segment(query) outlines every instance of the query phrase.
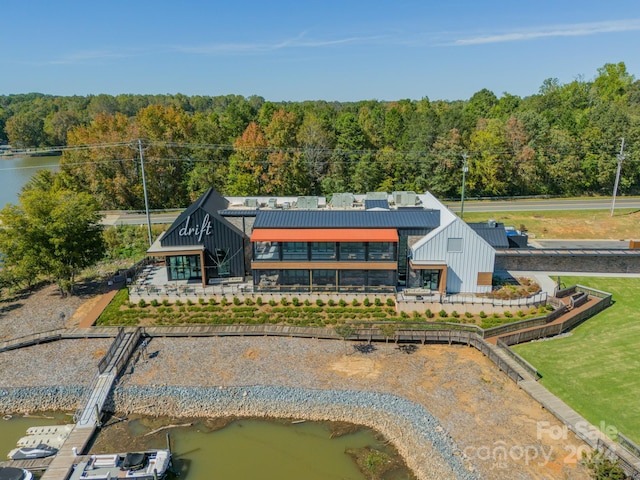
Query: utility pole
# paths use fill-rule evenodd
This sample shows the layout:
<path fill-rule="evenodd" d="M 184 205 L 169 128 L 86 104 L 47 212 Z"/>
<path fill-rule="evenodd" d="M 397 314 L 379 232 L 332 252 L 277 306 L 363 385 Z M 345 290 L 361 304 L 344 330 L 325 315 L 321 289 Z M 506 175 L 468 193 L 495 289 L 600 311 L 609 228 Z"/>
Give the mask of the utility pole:
<path fill-rule="evenodd" d="M 621 147 L 620 152 L 617 157 L 618 161 L 617 166 L 616 176 L 614 184 L 613 195 L 610 216 L 614 215 L 615 204 L 617 191 L 619 183 L 619 180 L 621 172 L 621 166 L 623 161 L 625 157 L 623 153 L 624 149 L 624 137 L 621 140 Z"/>
<path fill-rule="evenodd" d="M 462 153 L 463 158 L 462 177 L 461 202 L 460 218 L 463 219 L 464 211 L 464 202 L 466 182 L 466 174 L 468 171 L 468 165 L 467 160 L 469 156 L 467 152 Z"/>
<path fill-rule="evenodd" d="M 143 185 L 144 198 L 145 202 L 145 206 L 147 222 L 149 245 L 150 247 L 152 244 L 152 236 L 150 216 L 147 191 L 145 171 L 144 168 L 144 160 L 143 155 L 142 140 L 138 138 L 138 145 Z"/>

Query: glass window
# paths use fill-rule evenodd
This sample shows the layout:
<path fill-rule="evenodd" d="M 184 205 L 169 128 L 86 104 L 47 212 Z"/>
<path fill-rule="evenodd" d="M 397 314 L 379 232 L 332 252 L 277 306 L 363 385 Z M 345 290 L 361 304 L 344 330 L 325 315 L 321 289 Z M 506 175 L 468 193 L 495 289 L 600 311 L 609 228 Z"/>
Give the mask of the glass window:
<path fill-rule="evenodd" d="M 394 249 L 394 243 L 390 242 L 372 242 L 368 244 L 368 260 L 395 260 Z"/>
<path fill-rule="evenodd" d="M 339 278 L 340 286 L 365 286 L 365 271 L 361 270 L 341 270 L 339 274 Z"/>
<path fill-rule="evenodd" d="M 173 256 L 167 257 L 168 267 L 168 280 L 186 280 L 198 278 L 199 280 L 201 277 L 200 255 L 186 255 L 184 256 Z"/>
<path fill-rule="evenodd" d="M 345 242 L 339 244 L 339 248 L 340 258 L 341 261 L 360 260 L 360 261 L 365 260 L 365 244 L 360 242 Z"/>
<path fill-rule="evenodd" d="M 282 260 L 308 260 L 307 246 L 307 242 L 282 242 Z"/>
<path fill-rule="evenodd" d="M 392 270 L 368 270 L 368 286 L 395 286 L 395 272 Z"/>
<path fill-rule="evenodd" d="M 254 242 L 254 260 L 279 260 L 278 246 L 279 248 L 278 242 Z"/>
<path fill-rule="evenodd" d="M 333 242 L 311 242 L 311 260 L 336 260 L 336 244 Z"/>
<path fill-rule="evenodd" d="M 254 284 L 263 287 L 270 287 L 275 286 L 280 284 L 280 275 L 278 270 L 256 270 L 254 273 Z"/>
<path fill-rule="evenodd" d="M 315 286 L 334 286 L 336 283 L 336 270 L 312 270 L 312 284 Z"/>
<path fill-rule="evenodd" d="M 452 253 L 462 252 L 463 250 L 463 239 L 461 238 L 448 238 L 447 247 L 447 252 Z"/>
<path fill-rule="evenodd" d="M 283 270 L 281 275 L 281 279 L 282 285 L 304 285 L 308 286 L 310 284 L 309 279 L 309 270 Z"/>

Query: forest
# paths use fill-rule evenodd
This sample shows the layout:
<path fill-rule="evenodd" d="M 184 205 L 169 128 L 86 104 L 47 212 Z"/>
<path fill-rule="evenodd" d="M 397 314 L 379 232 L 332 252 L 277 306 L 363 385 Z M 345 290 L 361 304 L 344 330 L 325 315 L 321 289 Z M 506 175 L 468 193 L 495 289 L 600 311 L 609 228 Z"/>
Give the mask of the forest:
<path fill-rule="evenodd" d="M 93 195 L 103 209 L 143 209 L 140 155 L 144 157 L 150 208 L 185 207 L 210 186 L 229 196 L 328 195 L 338 192 L 366 193 L 372 191 L 430 191 L 440 198 L 456 198 L 461 194 L 463 166 L 468 165 L 465 194 L 469 197 L 545 195 L 611 195 L 623 137 L 625 142 L 619 193 L 640 195 L 640 159 L 637 154 L 640 135 L 640 84 L 622 62 L 603 65 L 591 80 L 578 78 L 564 85 L 552 77 L 544 81 L 537 93 L 524 97 L 482 89 L 466 100 L 417 100 L 337 102 L 325 101 L 275 102 L 256 96 L 117 95 L 55 96 L 36 93 L 0 96 L 0 144 L 9 144 L 14 148 L 59 147 L 62 152 L 58 180 L 68 189 Z"/>

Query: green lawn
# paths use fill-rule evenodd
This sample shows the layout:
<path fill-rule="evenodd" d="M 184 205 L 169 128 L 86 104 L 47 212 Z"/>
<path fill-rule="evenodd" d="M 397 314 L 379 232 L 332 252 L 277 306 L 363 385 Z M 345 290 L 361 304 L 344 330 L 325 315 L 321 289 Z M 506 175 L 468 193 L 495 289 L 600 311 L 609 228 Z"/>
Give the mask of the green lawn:
<path fill-rule="evenodd" d="M 638 412 L 638 400 L 640 396 L 640 278 L 565 277 L 561 280 L 566 286 L 580 284 L 613 293 L 614 302 L 612 306 L 573 330 L 571 335 L 566 337 L 514 346 L 514 350 L 536 367 L 542 375 L 541 383 L 597 427 L 614 428 L 640 444 L 640 416 Z"/>

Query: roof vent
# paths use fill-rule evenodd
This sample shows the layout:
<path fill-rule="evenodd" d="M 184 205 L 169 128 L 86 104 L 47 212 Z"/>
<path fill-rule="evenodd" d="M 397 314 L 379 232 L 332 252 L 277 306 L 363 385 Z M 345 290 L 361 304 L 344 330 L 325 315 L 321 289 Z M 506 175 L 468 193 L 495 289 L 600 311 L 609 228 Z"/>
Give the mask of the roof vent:
<path fill-rule="evenodd" d="M 495 228 L 497 225 L 497 223 L 495 219 L 489 219 L 487 223 L 489 227 Z"/>

